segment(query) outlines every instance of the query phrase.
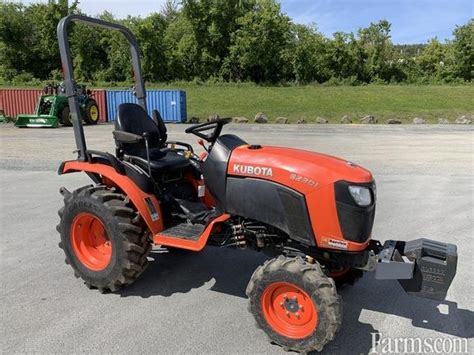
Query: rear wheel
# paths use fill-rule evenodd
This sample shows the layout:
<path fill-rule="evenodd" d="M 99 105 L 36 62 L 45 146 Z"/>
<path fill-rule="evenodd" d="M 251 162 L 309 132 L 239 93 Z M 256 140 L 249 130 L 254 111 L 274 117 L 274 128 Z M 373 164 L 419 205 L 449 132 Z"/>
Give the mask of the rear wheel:
<path fill-rule="evenodd" d="M 65 106 L 62 110 L 60 114 L 60 120 L 63 125 L 68 126 L 72 126 L 72 124 L 70 112 L 69 106 Z"/>
<path fill-rule="evenodd" d="M 101 292 L 115 291 L 134 282 L 148 264 L 147 256 L 152 247 L 147 234 L 143 227 L 139 215 L 130 204 L 126 196 L 104 186 L 99 185 L 94 187 L 89 185 L 79 189 L 64 197 L 64 207 L 59 210 L 60 222 L 57 229 L 61 236 L 60 247 L 64 250 L 66 257 L 65 261 L 73 268 L 75 276 L 83 279 L 89 288 L 98 288 Z"/>
<path fill-rule="evenodd" d="M 341 324 L 341 306 L 334 282 L 325 275 L 318 264 L 309 264 L 299 257 L 295 258 L 280 256 L 267 262 L 255 271 L 247 287 L 246 293 L 249 298 L 249 310 L 253 315 L 259 328 L 265 332 L 272 342 L 281 346 L 286 350 L 290 350 L 302 352 L 319 351 L 334 337 Z"/>
<path fill-rule="evenodd" d="M 99 109 L 97 104 L 95 100 L 91 99 L 90 98 L 85 105 L 84 112 L 84 121 L 88 124 L 97 124 L 99 120 Z"/>

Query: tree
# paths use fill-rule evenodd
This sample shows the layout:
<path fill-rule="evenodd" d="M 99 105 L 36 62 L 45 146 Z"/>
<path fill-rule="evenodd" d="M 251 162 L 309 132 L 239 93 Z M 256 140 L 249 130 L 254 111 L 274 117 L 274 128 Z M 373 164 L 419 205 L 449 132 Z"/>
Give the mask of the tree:
<path fill-rule="evenodd" d="M 252 11 L 250 11 L 237 20 L 240 27 L 233 34 L 230 49 L 230 54 L 225 69 L 225 74 L 229 79 L 246 80 L 251 80 L 258 83 L 265 82 L 275 83 L 285 79 L 285 75 L 290 65 L 290 61 L 286 51 L 290 42 L 290 30 L 291 26 L 290 19 L 285 15 L 281 13 L 281 9 L 279 4 L 272 0 L 263 0 L 257 2 Z"/>
<path fill-rule="evenodd" d="M 437 38 L 432 38 L 429 42 L 420 55 L 417 59 L 417 61 L 421 69 L 421 71 L 429 75 L 433 75 L 437 76 L 440 72 L 445 63 L 446 52 L 446 48 L 441 44 Z"/>
<path fill-rule="evenodd" d="M 457 26 L 453 33 L 454 37 L 455 37 L 453 42 L 454 50 L 454 55 L 456 63 L 456 67 L 457 75 L 467 81 L 471 81 L 474 76 L 474 21 L 472 18 L 468 23 L 462 26 Z"/>
<path fill-rule="evenodd" d="M 388 82 L 391 80 L 392 74 L 393 60 L 391 60 L 393 53 L 393 46 L 390 39 L 390 32 L 391 26 L 389 22 L 385 20 L 382 20 L 376 23 L 371 23 L 369 27 L 360 29 L 358 32 L 359 40 L 360 45 L 365 53 L 365 72 L 367 76 L 373 80 L 376 79 L 380 79 Z"/>
<path fill-rule="evenodd" d="M 229 49 L 231 42 L 232 34 L 242 26 L 238 19 L 252 11 L 256 0 L 183 0 L 183 13 L 191 26 L 196 43 L 196 48 L 198 56 L 198 64 L 200 68 L 200 77 L 206 79 L 210 77 L 219 75 L 220 69 L 226 59 L 229 55 Z"/>
<path fill-rule="evenodd" d="M 18 3 L 0 2 L 0 56 L 1 74 L 5 79 L 10 80 L 17 75 L 28 68 L 31 62 L 31 50 L 27 39 L 30 33 L 30 29 L 26 24 L 24 20 L 25 16 L 25 6 Z"/>
<path fill-rule="evenodd" d="M 98 73 L 103 73 L 109 68 L 108 49 L 108 36 L 105 30 L 95 28 L 79 23 L 73 23 L 73 30 L 70 36 L 71 52 L 72 52 L 75 75 L 78 81 L 92 81 L 98 79 Z"/>
<path fill-rule="evenodd" d="M 57 43 L 56 32 L 57 24 L 62 17 L 75 12 L 77 8 L 77 1 L 72 2 L 71 7 L 66 0 L 50 1 L 46 4 L 33 4 L 26 7 L 20 4 L 10 3 L 0 3 L 0 36 L 2 51 L 2 62 L 4 66 L 18 73 L 27 72 L 33 76 L 39 78 L 46 78 L 50 75 L 51 71 L 60 69 L 59 51 Z"/>
<path fill-rule="evenodd" d="M 118 81 L 131 81 L 132 77 L 132 72 L 130 64 L 130 53 L 128 43 L 122 34 L 118 32 L 106 30 L 102 31 L 92 28 L 92 29 L 100 39 L 100 45 L 106 53 L 107 57 L 104 68 L 94 73 L 94 77 L 98 80 L 111 82 Z M 120 23 L 129 26 L 133 26 L 133 20 L 130 16 L 126 19 L 119 21 L 109 12 L 106 11 L 100 15 L 99 18 L 106 21 Z"/>
<path fill-rule="evenodd" d="M 192 26 L 188 19 L 181 13 L 167 28 L 165 33 L 164 42 L 166 47 L 167 59 L 167 65 L 169 72 L 169 79 L 174 80 L 178 79 L 185 80 L 190 80 L 200 75 L 200 53 L 194 31 Z"/>
<path fill-rule="evenodd" d="M 177 0 L 166 0 L 164 5 L 162 6 L 161 13 L 166 21 L 169 23 L 171 23 L 176 20 L 180 13 L 179 6 L 179 1 Z"/>
<path fill-rule="evenodd" d="M 59 56 L 59 48 L 57 44 L 57 40 L 56 31 L 57 25 L 61 18 L 71 13 L 76 13 L 78 1 L 73 1 L 70 7 L 67 0 L 59 0 L 57 1 L 51 0 L 46 4 L 35 3 L 29 6 L 26 11 L 26 15 L 31 34 L 27 37 L 31 44 L 32 57 L 32 61 L 30 69 L 35 77 L 42 78 L 47 78 L 52 71 L 60 69 L 61 67 Z"/>
<path fill-rule="evenodd" d="M 131 29 L 135 35 L 140 46 L 142 58 L 142 66 L 145 80 L 157 82 L 162 81 L 169 80 L 169 74 L 167 66 L 166 49 L 164 39 L 167 26 L 168 25 L 164 16 L 158 13 L 154 13 L 145 18 L 146 19 L 136 18 L 130 19 L 131 25 Z"/>
<path fill-rule="evenodd" d="M 321 34 L 317 32 L 316 27 L 311 27 L 297 24 L 292 26 L 292 44 L 290 45 L 292 56 L 292 70 L 298 83 L 309 83 L 315 81 L 320 82 L 324 82 L 330 79 L 332 73 L 329 66 L 328 40 Z"/>
<path fill-rule="evenodd" d="M 294 24 L 282 11 L 277 0 L 166 0 L 161 12 L 151 14 L 144 18 L 130 16 L 124 19 L 116 19 L 112 13 L 104 12 L 99 18 L 128 26 L 136 36 L 141 48 L 144 77 L 147 81 L 190 80 L 197 78 L 204 80 L 253 81 L 259 83 L 279 83 L 295 80 L 300 83 L 335 81 L 355 84 L 375 82 L 444 82 L 460 80 L 471 81 L 474 73 L 474 19 L 454 30 L 452 41 L 443 42 L 433 39 L 427 44 L 393 46 L 390 35 L 391 24 L 383 19 L 353 33 L 336 32 L 330 39 L 318 32 L 315 25 L 309 26 Z M 0 80 L 30 82 L 60 77 L 61 68 L 56 35 L 56 26 L 61 17 L 71 13 L 80 13 L 77 1 L 55 0 L 27 5 L 0 0 Z M 69 30 L 76 76 L 79 81 L 101 81 L 110 82 L 131 80 L 129 45 L 120 33 L 97 29 L 74 23 Z"/>
<path fill-rule="evenodd" d="M 328 67 L 331 72 L 331 77 L 342 79 L 350 79 L 353 81 L 368 81 L 368 77 L 364 70 L 364 64 L 366 60 L 366 55 L 353 33 L 336 32 L 334 35 L 334 39 L 328 43 Z"/>

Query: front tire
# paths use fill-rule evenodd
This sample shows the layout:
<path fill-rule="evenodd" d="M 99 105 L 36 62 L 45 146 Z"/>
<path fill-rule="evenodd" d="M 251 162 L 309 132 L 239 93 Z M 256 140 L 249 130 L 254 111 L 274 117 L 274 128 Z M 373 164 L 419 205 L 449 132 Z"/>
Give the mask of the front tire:
<path fill-rule="evenodd" d="M 61 123 L 65 126 L 72 126 L 72 122 L 70 113 L 70 109 L 69 106 L 65 106 L 62 110 L 60 114 L 60 119 Z"/>
<path fill-rule="evenodd" d="M 246 293 L 249 298 L 249 311 L 254 316 L 257 326 L 264 331 L 272 342 L 281 346 L 286 350 L 291 350 L 305 353 L 316 350 L 321 351 L 325 345 L 333 339 L 341 324 L 341 305 L 334 282 L 326 276 L 318 264 L 311 264 L 304 261 L 301 257 L 293 258 L 280 256 L 266 262 L 255 271 L 247 287 Z"/>
<path fill-rule="evenodd" d="M 89 185 L 76 190 L 72 193 L 67 193 L 64 199 L 64 206 L 58 212 L 60 219 L 57 229 L 61 237 L 59 245 L 64 252 L 66 257 L 65 262 L 73 268 L 75 276 L 83 279 L 89 288 L 98 288 L 100 292 L 115 291 L 134 282 L 147 266 L 147 256 L 151 249 L 151 244 L 148 238 L 148 234 L 143 227 L 139 215 L 130 203 L 125 195 L 115 192 L 115 190 L 102 185 L 94 186 Z"/>

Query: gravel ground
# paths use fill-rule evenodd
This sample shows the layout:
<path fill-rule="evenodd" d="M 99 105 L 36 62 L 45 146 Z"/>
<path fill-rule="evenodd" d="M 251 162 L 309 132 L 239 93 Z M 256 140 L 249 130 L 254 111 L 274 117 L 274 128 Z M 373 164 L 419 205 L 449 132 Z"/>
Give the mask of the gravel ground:
<path fill-rule="evenodd" d="M 153 262 L 135 284 L 117 293 L 104 295 L 86 288 L 73 274 L 57 244 L 59 238 L 55 229 L 58 219 L 56 212 L 62 203 L 58 190 L 61 185 L 71 189 L 90 183 L 84 174 L 71 174 L 60 177 L 55 174 L 60 161 L 73 158 L 74 141 L 72 129 L 17 129 L 9 125 L 1 125 L 0 131 L 1 321 L 0 352 L 77 353 L 284 353 L 280 348 L 267 342 L 265 335 L 254 328 L 254 321 L 248 312 L 244 290 L 253 271 L 265 258 L 253 252 L 210 248 L 199 254 L 168 254 L 156 249 L 152 254 Z M 237 134 L 251 143 L 270 144 L 303 148 L 340 156 L 364 166 L 372 171 L 377 181 L 378 201 L 374 238 L 407 240 L 423 237 L 452 242 L 458 245 L 459 260 L 457 275 L 445 301 L 441 303 L 406 295 L 396 281 L 376 281 L 370 273 L 353 287 L 341 291 L 344 305 L 343 325 L 335 340 L 324 349 L 330 354 L 368 353 L 372 345 L 372 333 L 381 332 L 384 337 L 467 338 L 472 352 L 474 331 L 472 260 L 474 228 L 474 136 L 472 127 L 454 125 L 442 126 L 280 125 L 228 125 L 224 131 Z M 113 152 L 112 125 L 86 127 L 89 148 Z M 185 134 L 182 125 L 169 125 L 169 139 L 196 141 Z"/>

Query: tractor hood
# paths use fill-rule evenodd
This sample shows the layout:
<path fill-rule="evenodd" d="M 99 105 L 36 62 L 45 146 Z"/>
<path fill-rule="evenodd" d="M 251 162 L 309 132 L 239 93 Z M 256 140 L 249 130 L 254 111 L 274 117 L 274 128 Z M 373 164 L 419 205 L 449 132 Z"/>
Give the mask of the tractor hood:
<path fill-rule="evenodd" d="M 233 150 L 228 166 L 228 175 L 252 177 L 273 181 L 282 184 L 302 193 L 308 193 L 326 185 L 342 180 L 357 183 L 367 183 L 373 180 L 371 173 L 367 170 L 351 162 L 327 155 L 303 150 L 281 147 L 267 146 L 243 145 Z"/>

